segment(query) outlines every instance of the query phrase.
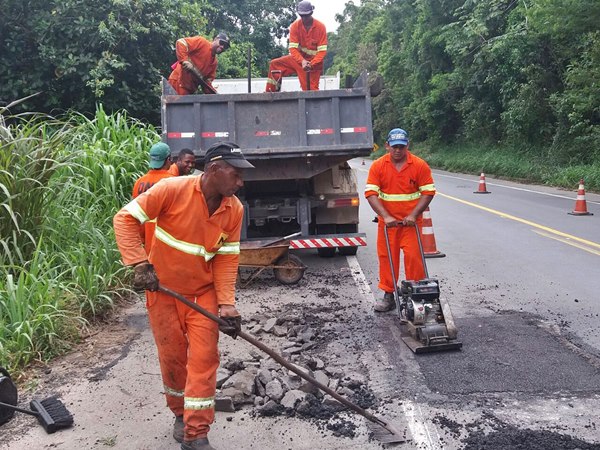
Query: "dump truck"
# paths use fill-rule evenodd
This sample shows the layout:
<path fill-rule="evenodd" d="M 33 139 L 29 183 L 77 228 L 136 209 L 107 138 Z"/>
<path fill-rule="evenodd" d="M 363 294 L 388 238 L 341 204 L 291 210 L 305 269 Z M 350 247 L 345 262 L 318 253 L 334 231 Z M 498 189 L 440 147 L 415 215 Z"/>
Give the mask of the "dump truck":
<path fill-rule="evenodd" d="M 285 78 L 280 93 L 251 92 L 253 87 L 264 89 L 264 80 L 214 80 L 219 95 L 177 95 L 165 79 L 162 85 L 162 140 L 169 145 L 174 157 L 185 147 L 193 150 L 200 169 L 206 149 L 216 142 L 222 140 L 235 142 L 255 168 L 244 172 L 244 188 L 237 194 L 245 208 L 242 240 L 277 238 L 300 233 L 290 243 L 290 249 L 315 248 L 321 256 L 333 256 L 337 251 L 342 255 L 355 255 L 358 247 L 366 245 L 365 235 L 359 232 L 359 195 L 356 175 L 347 162 L 352 158 L 369 156 L 373 148 L 371 100 L 365 73 L 350 88 L 339 89 L 339 77 L 322 77 L 321 84 L 324 89 L 312 91 L 293 90 L 294 79 Z"/>

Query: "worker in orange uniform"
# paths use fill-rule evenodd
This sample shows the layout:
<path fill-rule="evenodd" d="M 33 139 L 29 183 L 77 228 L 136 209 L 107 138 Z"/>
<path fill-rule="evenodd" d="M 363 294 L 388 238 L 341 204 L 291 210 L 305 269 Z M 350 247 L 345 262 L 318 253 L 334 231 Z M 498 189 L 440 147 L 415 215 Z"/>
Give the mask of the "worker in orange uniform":
<path fill-rule="evenodd" d="M 149 153 L 150 159 L 149 164 L 150 170 L 136 181 L 133 188 L 132 198 L 136 198 L 155 184 L 162 179 L 173 176 L 168 170 L 171 166 L 171 162 L 170 158 L 171 154 L 169 146 L 165 143 L 159 142 L 152 146 Z M 154 222 L 147 222 L 140 227 L 146 253 L 149 253 L 152 240 L 154 236 Z"/>
<path fill-rule="evenodd" d="M 177 63 L 173 66 L 173 70 L 168 80 L 169 82 L 179 95 L 185 95 L 194 94 L 202 81 L 208 86 L 203 86 L 203 93 L 215 93 L 212 83 L 216 76 L 217 65 L 217 55 L 228 49 L 230 45 L 229 37 L 223 32 L 219 32 L 214 38 L 212 42 L 201 36 L 188 37 L 179 39 L 176 43 L 176 47 Z"/>
<path fill-rule="evenodd" d="M 193 151 L 188 148 L 183 148 L 179 153 L 176 159 L 169 169 L 169 173 L 173 176 L 189 175 L 193 173 L 195 169 L 195 156 Z"/>
<path fill-rule="evenodd" d="M 167 404 L 175 416 L 173 435 L 184 450 L 211 449 L 207 436 L 214 417 L 216 382 L 216 372 L 219 365 L 218 340 L 218 325 L 170 296 L 157 291 L 159 281 L 164 286 L 180 293 L 193 302 L 229 321 L 231 326 L 220 330 L 234 336 L 239 329 L 240 316 L 235 306 L 234 292 L 238 266 L 243 210 L 242 204 L 234 194 L 243 186 L 242 169 L 254 168 L 245 158 L 236 144 L 220 141 L 206 150 L 204 174 L 197 176 L 168 178 L 160 182 L 122 208 L 113 219 L 116 239 L 124 264 L 134 267 L 133 288 L 148 290 L 147 301 L 148 315 L 158 352 Z M 155 238 L 148 257 L 144 251 L 137 229 L 140 223 L 156 219 Z"/>
<path fill-rule="evenodd" d="M 365 195 L 371 207 L 378 214 L 378 227 L 377 250 L 379 261 L 379 288 L 384 291 L 384 297 L 376 299 L 374 309 L 378 312 L 386 312 L 395 308 L 394 293 L 397 283 L 392 277 L 384 234 L 386 224 L 395 274 L 399 274 L 400 251 L 403 250 L 405 274 L 407 280 L 419 280 L 425 278 L 425 274 L 414 226 L 420 225 L 422 212 L 427 208 L 435 194 L 435 187 L 430 167 L 425 161 L 409 152 L 409 141 L 407 132 L 397 127 L 389 132 L 385 145 L 388 153 L 374 162 L 370 168 L 366 184 Z"/>
<path fill-rule="evenodd" d="M 282 77 L 297 74 L 302 90 L 318 90 L 320 77 L 323 69 L 323 61 L 327 52 L 327 32 L 324 24 L 312 17 L 314 6 L 308 1 L 304 0 L 298 3 L 297 10 L 300 18 L 291 24 L 289 38 L 289 54 L 271 61 L 269 68 L 266 88 L 266 92 L 280 91 Z M 307 73 L 310 73 L 310 87 L 307 82 Z"/>

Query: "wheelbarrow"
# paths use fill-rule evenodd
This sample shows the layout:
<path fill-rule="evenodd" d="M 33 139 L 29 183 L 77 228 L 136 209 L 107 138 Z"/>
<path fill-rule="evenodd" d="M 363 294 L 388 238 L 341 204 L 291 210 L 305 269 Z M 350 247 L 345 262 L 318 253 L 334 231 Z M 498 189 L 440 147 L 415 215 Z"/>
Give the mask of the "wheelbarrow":
<path fill-rule="evenodd" d="M 244 279 L 240 272 L 240 285 L 242 288 L 246 287 L 266 269 L 272 269 L 274 276 L 281 284 L 288 285 L 292 285 L 298 283 L 302 278 L 307 267 L 302 263 L 301 259 L 296 256 L 289 253 L 289 245 L 290 239 L 302 233 L 298 232 L 291 235 L 273 240 L 262 240 L 242 241 L 240 247 L 239 268 L 247 268 L 254 269 L 250 275 Z"/>

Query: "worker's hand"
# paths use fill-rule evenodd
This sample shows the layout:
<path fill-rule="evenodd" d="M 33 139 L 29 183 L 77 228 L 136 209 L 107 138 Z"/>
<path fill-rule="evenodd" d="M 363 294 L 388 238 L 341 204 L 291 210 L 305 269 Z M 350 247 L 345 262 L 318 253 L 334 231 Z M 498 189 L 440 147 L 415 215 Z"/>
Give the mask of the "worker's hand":
<path fill-rule="evenodd" d="M 312 67 L 309 61 L 304 59 L 303 58 L 302 65 L 303 70 L 307 71 L 311 71 L 312 69 Z"/>
<path fill-rule="evenodd" d="M 159 282 L 158 278 L 154 269 L 154 266 L 148 262 L 143 262 L 134 266 L 133 288 L 138 291 L 145 290 L 154 291 L 158 291 Z"/>
<path fill-rule="evenodd" d="M 188 71 L 193 72 L 195 68 L 193 64 L 190 61 L 186 60 L 181 63 L 181 64 L 184 69 Z"/>
<path fill-rule="evenodd" d="M 384 219 L 384 224 L 388 227 L 395 227 L 399 225 L 401 221 L 392 216 L 385 216 Z"/>
<path fill-rule="evenodd" d="M 239 313 L 236 308 L 232 305 L 221 305 L 219 313 L 220 317 L 227 322 L 227 326 L 223 325 L 219 325 L 219 330 L 235 339 L 239 331 L 241 331 L 241 317 Z"/>
<path fill-rule="evenodd" d="M 410 214 L 409 213 L 402 221 L 402 225 L 405 226 L 415 226 L 417 218 L 414 215 Z"/>

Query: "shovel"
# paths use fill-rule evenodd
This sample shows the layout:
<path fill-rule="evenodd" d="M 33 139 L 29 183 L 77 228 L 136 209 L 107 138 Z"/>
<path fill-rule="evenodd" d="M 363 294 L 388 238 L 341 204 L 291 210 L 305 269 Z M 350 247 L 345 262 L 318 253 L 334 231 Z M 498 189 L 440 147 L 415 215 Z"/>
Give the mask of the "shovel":
<path fill-rule="evenodd" d="M 376 438 L 383 443 L 392 443 L 405 442 L 408 440 L 404 433 L 401 433 L 392 426 L 389 421 L 376 417 L 340 395 L 336 392 L 302 371 L 293 364 L 285 359 L 272 349 L 243 331 L 239 330 L 236 335 L 263 351 L 276 361 L 283 366 L 329 395 L 350 409 L 366 418 L 377 426 L 370 428 Z M 180 294 L 161 285 L 160 284 L 158 290 L 173 297 L 221 326 L 230 327 L 230 325 L 227 321 L 192 302 Z"/>

